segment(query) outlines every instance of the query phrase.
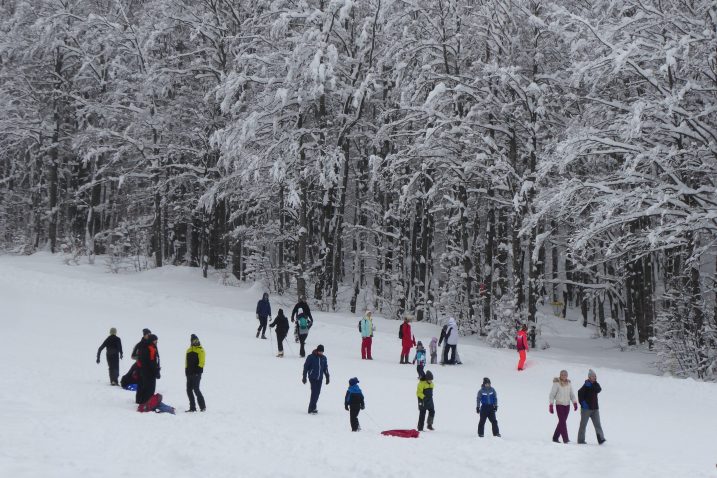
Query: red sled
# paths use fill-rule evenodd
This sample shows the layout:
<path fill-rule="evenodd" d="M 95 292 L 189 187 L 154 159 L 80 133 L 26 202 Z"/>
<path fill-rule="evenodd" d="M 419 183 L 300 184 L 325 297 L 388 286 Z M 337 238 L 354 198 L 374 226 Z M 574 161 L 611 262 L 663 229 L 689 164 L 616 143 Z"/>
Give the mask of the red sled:
<path fill-rule="evenodd" d="M 381 434 L 387 436 L 392 436 L 404 438 L 419 438 L 420 432 L 414 429 L 395 429 L 391 430 L 382 431 Z"/>

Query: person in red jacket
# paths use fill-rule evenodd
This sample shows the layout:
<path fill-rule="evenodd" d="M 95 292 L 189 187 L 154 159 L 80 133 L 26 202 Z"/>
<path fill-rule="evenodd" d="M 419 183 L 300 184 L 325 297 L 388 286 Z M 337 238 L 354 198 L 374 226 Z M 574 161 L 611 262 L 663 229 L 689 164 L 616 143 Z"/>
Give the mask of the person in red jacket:
<path fill-rule="evenodd" d="M 411 348 L 417 344 L 411 330 L 408 315 L 404 319 L 404 320 L 399 329 L 399 338 L 402 342 L 402 349 L 400 361 L 401 364 L 410 364 L 409 357 Z"/>
<path fill-rule="evenodd" d="M 528 348 L 527 331 L 527 325 L 522 325 L 517 335 L 516 340 L 517 338 L 516 344 L 519 355 L 518 370 L 519 371 L 525 370 L 524 369 Z"/>

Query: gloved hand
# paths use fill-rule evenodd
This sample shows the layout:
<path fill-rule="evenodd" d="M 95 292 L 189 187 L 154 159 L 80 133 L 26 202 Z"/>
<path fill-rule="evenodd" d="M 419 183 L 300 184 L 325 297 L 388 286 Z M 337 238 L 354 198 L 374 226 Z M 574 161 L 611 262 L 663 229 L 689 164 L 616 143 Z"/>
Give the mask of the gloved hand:
<path fill-rule="evenodd" d="M 493 408 L 496 413 L 498 410 L 498 405 L 494 405 Z"/>
<path fill-rule="evenodd" d="M 480 414 L 480 407 L 476 407 L 476 413 L 479 414 Z"/>
<path fill-rule="evenodd" d="M 120 358 L 122 361 L 123 358 L 123 354 L 120 354 Z"/>
<path fill-rule="evenodd" d="M 554 414 L 554 407 L 552 403 L 550 404 L 549 405 L 549 412 L 550 414 Z"/>
<path fill-rule="evenodd" d="M 304 376 L 302 379 L 302 383 L 305 384 L 307 383 L 307 380 Z"/>
<path fill-rule="evenodd" d="M 364 410 L 365 409 L 365 405 L 362 404 L 360 407 L 361 410 Z"/>
<path fill-rule="evenodd" d="M 348 405 L 345 405 L 345 410 L 348 411 L 349 409 Z"/>
<path fill-rule="evenodd" d="M 581 403 L 581 408 L 586 409 L 590 408 L 589 407 L 586 401 L 584 399 Z"/>
<path fill-rule="evenodd" d="M 99 356 L 96 360 L 96 363 L 99 364 L 100 363 L 100 359 Z"/>
<path fill-rule="evenodd" d="M 578 407 L 577 402 L 574 402 L 573 405 L 574 411 L 576 411 Z"/>
<path fill-rule="evenodd" d="M 330 382 L 330 378 L 327 374 L 326 379 L 326 384 L 327 386 Z"/>

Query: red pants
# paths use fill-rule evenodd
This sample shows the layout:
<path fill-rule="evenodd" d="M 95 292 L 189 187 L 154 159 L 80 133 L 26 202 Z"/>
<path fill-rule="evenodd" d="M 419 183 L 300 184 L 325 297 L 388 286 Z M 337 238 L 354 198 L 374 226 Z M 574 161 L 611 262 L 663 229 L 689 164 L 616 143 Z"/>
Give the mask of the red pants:
<path fill-rule="evenodd" d="M 525 364 L 527 353 L 525 349 L 519 351 L 519 355 L 518 370 L 523 370 Z"/>
<path fill-rule="evenodd" d="M 364 337 L 362 338 L 361 349 L 361 353 L 362 359 L 372 359 L 371 352 L 372 341 L 372 337 Z"/>
<path fill-rule="evenodd" d="M 402 344 L 402 349 L 401 356 L 406 358 L 407 361 L 408 359 L 412 345 L 411 343 L 407 344 Z"/>

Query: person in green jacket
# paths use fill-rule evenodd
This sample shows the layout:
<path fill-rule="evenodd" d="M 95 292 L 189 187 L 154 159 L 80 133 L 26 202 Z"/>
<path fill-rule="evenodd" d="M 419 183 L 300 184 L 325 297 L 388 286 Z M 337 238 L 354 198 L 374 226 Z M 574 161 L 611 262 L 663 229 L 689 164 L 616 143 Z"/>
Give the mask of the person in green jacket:
<path fill-rule="evenodd" d="M 205 400 L 199 388 L 205 362 L 205 352 L 198 338 L 195 334 L 191 334 L 190 342 L 191 344 L 186 353 L 185 364 L 185 373 L 187 381 L 187 393 L 191 407 L 186 412 L 196 412 L 195 395 L 201 411 L 204 412 L 206 408 Z"/>
<path fill-rule="evenodd" d="M 432 372 L 426 371 L 424 376 L 419 381 L 416 394 L 418 399 L 419 412 L 418 431 L 423 431 L 425 416 L 428 411 L 427 426 L 428 430 L 434 430 L 433 423 L 435 412 L 433 398 L 434 385 Z"/>

